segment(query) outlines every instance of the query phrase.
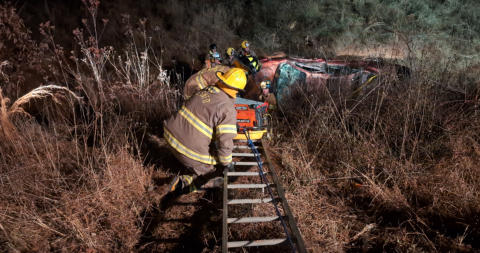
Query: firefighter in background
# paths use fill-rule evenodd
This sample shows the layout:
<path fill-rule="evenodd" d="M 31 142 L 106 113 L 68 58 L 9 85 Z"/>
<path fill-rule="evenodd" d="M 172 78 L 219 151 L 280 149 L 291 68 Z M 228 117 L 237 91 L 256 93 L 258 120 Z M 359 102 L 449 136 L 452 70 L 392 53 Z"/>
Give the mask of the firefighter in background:
<path fill-rule="evenodd" d="M 237 56 L 236 57 L 236 52 L 234 48 L 231 47 L 226 50 L 225 55 L 226 56 L 223 62 L 224 65 L 231 66 L 233 67 Z"/>
<path fill-rule="evenodd" d="M 207 68 L 211 68 L 221 64 L 221 57 L 217 50 L 216 43 L 215 45 L 214 43 L 209 46 L 209 52 L 205 60 L 206 69 Z"/>
<path fill-rule="evenodd" d="M 181 193 L 196 191 L 196 186 L 193 182 L 195 178 L 201 177 L 194 181 L 206 181 L 205 175 L 215 171 L 214 165 L 219 164 L 233 170 L 232 156 L 233 144 L 233 138 L 237 135 L 236 120 L 235 99 L 239 90 L 243 90 L 246 84 L 246 76 L 243 69 L 233 68 L 224 73 L 216 72 L 218 82 L 214 85 L 199 91 L 192 96 L 177 113 L 164 122 L 164 136 L 174 155 L 188 170 L 190 174 L 179 175 L 174 178 L 170 185 L 170 192 Z M 220 186 L 223 179 L 219 177 L 206 182 L 214 182 L 212 186 Z"/>
<path fill-rule="evenodd" d="M 276 100 L 274 95 L 272 92 L 271 81 L 269 80 L 265 80 L 260 83 L 261 92 L 259 96 L 258 95 L 258 100 L 263 102 L 267 102 L 269 104 L 269 108 L 270 110 L 274 110 L 276 107 Z"/>
<path fill-rule="evenodd" d="M 256 57 L 256 55 L 254 51 L 250 49 L 250 43 L 246 40 L 244 40 L 241 44 L 241 48 L 240 55 L 243 56 L 252 56 Z"/>
<path fill-rule="evenodd" d="M 225 73 L 231 68 L 224 65 L 219 65 L 209 68 L 204 68 L 193 75 L 186 81 L 183 92 L 184 98 L 186 100 L 190 98 L 194 93 L 206 87 L 211 86 L 217 84 L 218 79 L 215 73 L 219 71 Z"/>
<path fill-rule="evenodd" d="M 258 97 L 259 101 L 261 101 L 265 102 L 271 93 L 270 94 L 271 81 L 267 80 L 260 82 L 261 93 Z"/>
<path fill-rule="evenodd" d="M 245 68 L 247 69 L 249 74 L 254 75 L 258 72 L 260 71 L 261 65 L 254 51 L 250 49 L 250 45 L 248 41 L 244 40 L 241 44 L 241 49 L 238 56 L 238 60 L 233 64 L 237 67 Z"/>

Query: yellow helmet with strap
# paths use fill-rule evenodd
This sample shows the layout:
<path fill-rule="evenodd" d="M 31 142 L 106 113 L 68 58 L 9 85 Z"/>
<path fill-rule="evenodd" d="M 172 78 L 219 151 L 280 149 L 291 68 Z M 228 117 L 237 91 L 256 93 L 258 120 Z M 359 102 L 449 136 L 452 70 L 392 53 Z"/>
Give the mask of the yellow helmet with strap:
<path fill-rule="evenodd" d="M 242 48 L 244 48 L 244 49 L 249 47 L 249 42 L 246 40 L 244 40 L 241 44 Z"/>
<path fill-rule="evenodd" d="M 232 56 L 235 52 L 235 49 L 231 47 L 229 48 L 228 48 L 226 52 L 228 56 Z"/>
<path fill-rule="evenodd" d="M 216 76 L 227 86 L 234 89 L 243 91 L 244 87 L 245 88 L 247 81 L 246 75 L 244 70 L 239 68 L 233 68 L 229 70 L 228 70 L 225 74 L 221 72 L 220 71 L 216 72 Z"/>

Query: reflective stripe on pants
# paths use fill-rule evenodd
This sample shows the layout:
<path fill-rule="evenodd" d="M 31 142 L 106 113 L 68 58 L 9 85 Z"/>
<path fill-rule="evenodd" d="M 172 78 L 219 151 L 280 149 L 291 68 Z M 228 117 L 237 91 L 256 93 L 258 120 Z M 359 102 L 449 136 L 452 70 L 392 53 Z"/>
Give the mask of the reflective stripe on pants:
<path fill-rule="evenodd" d="M 177 151 L 169 145 L 168 144 L 169 149 L 173 154 L 176 158 L 179 161 L 186 167 L 192 170 L 193 170 L 197 176 L 208 174 L 207 173 L 213 172 L 215 170 L 214 165 L 206 164 L 197 161 L 189 158 L 182 154 Z"/>

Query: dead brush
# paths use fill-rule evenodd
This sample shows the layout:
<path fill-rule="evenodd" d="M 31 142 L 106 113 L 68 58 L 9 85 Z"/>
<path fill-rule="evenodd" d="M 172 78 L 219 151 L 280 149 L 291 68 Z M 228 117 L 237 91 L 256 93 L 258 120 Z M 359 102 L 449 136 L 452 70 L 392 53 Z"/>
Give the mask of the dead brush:
<path fill-rule="evenodd" d="M 16 130 L 14 126 L 11 122 L 9 118 L 8 106 L 9 100 L 8 98 L 3 97 L 2 89 L 0 87 L 0 122 L 1 134 L 0 139 L 2 139 L 2 142 L 7 143 L 11 143 L 16 133 Z"/>
<path fill-rule="evenodd" d="M 380 248 L 393 250 L 408 251 L 413 244 L 416 249 L 431 251 L 459 249 L 463 247 L 458 241 L 478 247 L 475 241 L 478 227 L 453 225 L 464 220 L 471 220 L 479 210 L 476 206 L 478 196 L 474 193 L 478 183 L 474 168 L 478 139 L 477 135 L 472 135 L 477 129 L 473 104 L 467 102 L 477 93 L 474 85 L 458 82 L 460 75 L 450 72 L 441 72 L 450 69 L 447 61 L 443 67 L 435 63 L 437 73 L 433 78 L 428 71 L 434 66 L 422 61 L 422 67 L 407 82 L 380 78 L 362 96 L 355 98 L 348 97 L 348 93 L 333 93 L 326 89 L 309 87 L 292 90 L 279 114 L 278 123 L 281 128 L 276 131 L 276 141 L 282 162 L 289 165 L 287 170 L 282 172 L 293 196 L 300 196 L 303 191 L 316 191 L 307 200 L 294 197 L 290 199 L 295 207 L 297 203 L 306 209 L 298 209 L 300 219 L 333 219 L 340 223 L 341 234 L 348 235 L 341 238 L 333 231 L 320 235 L 315 228 L 302 227 L 302 232 L 316 243 L 322 241 L 337 242 L 341 249 L 371 249 Z M 321 214 L 314 211 L 327 203 L 343 203 L 336 213 L 326 210 Z M 332 244 L 322 244 L 319 248 L 329 251 Z M 317 204 L 308 207 L 303 201 Z M 450 235 L 460 233 L 462 238 Z M 452 93 L 452 89 L 465 91 Z M 439 220 L 448 225 L 442 227 Z M 323 199 L 318 203 L 315 198 Z M 463 97 L 459 94 L 470 94 Z"/>
<path fill-rule="evenodd" d="M 151 208 L 152 201 L 145 192 L 151 187 L 153 167 L 143 166 L 143 157 L 139 148 L 142 144 L 139 138 L 150 122 L 161 122 L 177 105 L 177 94 L 167 80 L 156 80 L 159 68 L 149 65 L 139 71 L 151 70 L 143 86 L 133 82 L 131 88 L 126 85 L 127 81 L 109 65 L 110 53 L 99 50 L 97 42 L 89 41 L 93 44 L 80 44 L 80 55 L 68 62 L 60 49 L 54 52 L 59 55 L 47 60 L 63 60 L 59 65 L 66 76 L 74 77 L 74 82 L 68 85 L 78 88 L 72 90 L 56 85 L 42 86 L 15 101 L 9 109 L 8 99 L 0 95 L 0 245 L 0 251 L 114 251 L 133 252 L 141 236 L 144 218 L 141 214 Z M 46 117 L 47 121 L 24 120 L 32 116 Z M 77 91 L 86 97 L 86 105 L 82 101 Z M 86 109 L 77 115 L 76 106 Z M 99 39 L 95 36 L 83 39 Z M 120 95 L 126 90 L 127 97 Z M 22 119 L 11 121 L 17 117 Z"/>
<path fill-rule="evenodd" d="M 72 250 L 105 249 L 115 249 L 125 251 L 133 249 L 140 237 L 142 218 L 140 213 L 149 208 L 151 202 L 146 198 L 145 191 L 150 188 L 152 169 L 143 167 L 141 160 L 132 156 L 132 147 L 129 143 L 129 136 L 134 136 L 127 123 L 113 122 L 114 124 L 106 122 L 105 127 L 109 129 L 108 140 L 116 140 L 103 146 L 90 146 L 83 136 L 60 135 L 55 131 L 63 121 L 52 121 L 49 128 L 39 125 L 34 121 L 21 121 L 15 122 L 21 131 L 15 130 L 14 125 L 9 121 L 10 111 L 6 111 L 6 101 L 2 97 L 2 134 L 6 125 L 13 128 L 5 133 L 17 133 L 10 139 L 11 145 L 4 138 L 0 144 L 2 162 L 0 166 L 0 223 L 5 234 L 0 237 L 6 243 L 0 249 L 35 251 L 68 247 Z M 51 99 L 55 102 L 64 102 L 63 97 L 48 90 L 40 89 L 18 101 L 18 108 L 35 99 Z M 67 111 L 71 109 L 68 103 L 63 105 Z M 85 129 L 92 128 L 86 125 Z"/>
<path fill-rule="evenodd" d="M 24 23 L 21 17 L 17 14 L 14 6 L 10 2 L 0 4 L 0 36 L 2 40 L 0 44 L 0 78 L 4 95 L 12 99 L 17 98 L 39 85 L 44 84 L 49 81 L 55 80 L 56 72 L 57 69 L 52 67 L 51 54 L 44 46 L 45 45 L 32 39 L 30 30 Z"/>
<path fill-rule="evenodd" d="M 142 222 L 141 213 L 150 203 L 145 194 L 145 190 L 150 187 L 152 168 L 146 169 L 136 160 L 131 157 L 126 150 L 121 150 L 117 153 L 107 156 L 105 171 L 87 171 L 86 177 L 93 179 L 89 187 L 93 190 L 82 190 L 78 192 L 71 192 L 63 196 L 62 201 L 66 205 L 60 211 L 66 223 L 66 229 L 71 232 L 72 239 L 78 240 L 78 247 L 83 248 L 87 247 L 98 249 L 133 249 L 141 235 L 139 226 Z"/>
<path fill-rule="evenodd" d="M 68 122 L 73 124 L 75 120 L 75 109 L 83 105 L 83 101 L 81 97 L 72 92 L 68 88 L 55 85 L 49 85 L 45 86 L 41 86 L 33 90 L 15 101 L 10 108 L 8 113 L 13 117 L 17 116 L 36 117 L 47 119 L 50 121 L 55 121 Z"/>

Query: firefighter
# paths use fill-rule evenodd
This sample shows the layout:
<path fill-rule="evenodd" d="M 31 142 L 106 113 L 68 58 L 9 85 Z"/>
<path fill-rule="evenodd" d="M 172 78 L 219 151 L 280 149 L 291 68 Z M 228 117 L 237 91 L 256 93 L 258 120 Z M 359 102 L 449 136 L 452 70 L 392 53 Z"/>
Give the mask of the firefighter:
<path fill-rule="evenodd" d="M 215 43 L 212 43 L 209 47 L 209 52 L 205 60 L 205 64 L 207 68 L 211 68 L 216 66 L 217 65 L 221 64 L 221 57 L 219 53 L 217 52 L 217 48 Z"/>
<path fill-rule="evenodd" d="M 260 83 L 261 93 L 258 97 L 258 100 L 261 101 L 266 102 L 269 104 L 269 108 L 270 110 L 274 110 L 276 106 L 276 100 L 274 95 L 271 91 L 272 89 L 270 80 L 265 80 Z"/>
<path fill-rule="evenodd" d="M 237 93 L 245 88 L 246 82 L 246 75 L 243 69 L 233 68 L 224 73 L 220 72 L 215 72 L 219 82 L 214 85 L 199 91 L 192 96 L 177 113 L 164 122 L 164 136 L 174 155 L 191 173 L 177 176 L 173 179 L 170 185 L 170 191 L 183 193 L 195 191 L 197 186 L 193 182 L 195 178 L 205 179 L 204 175 L 214 172 L 214 165 L 219 164 L 226 167 L 231 171 L 233 168 L 232 158 L 233 140 L 237 133 L 236 122 L 236 112 L 234 104 Z M 217 182 L 223 180 L 219 177 L 215 186 L 219 186 Z"/>
<path fill-rule="evenodd" d="M 252 56 L 256 57 L 256 55 L 254 51 L 250 49 L 250 43 L 246 40 L 244 40 L 241 44 L 241 48 L 240 55 L 245 56 Z"/>
<path fill-rule="evenodd" d="M 264 101 L 265 102 L 271 93 L 270 94 L 271 82 L 270 80 L 265 80 L 260 83 L 261 93 L 258 98 L 260 101 Z"/>
<path fill-rule="evenodd" d="M 250 49 L 250 45 L 248 41 L 244 40 L 241 44 L 241 50 L 239 53 L 239 57 L 238 55 L 239 60 L 237 64 L 234 64 L 239 68 L 241 63 L 244 67 L 242 67 L 248 69 L 249 74 L 255 75 L 256 73 L 260 71 L 261 65 L 254 51 Z"/>
<path fill-rule="evenodd" d="M 189 99 L 194 93 L 206 87 L 211 86 L 217 84 L 218 79 L 215 73 L 219 71 L 225 73 L 231 68 L 224 65 L 219 65 L 209 68 L 205 68 L 199 71 L 193 75 L 186 81 L 183 92 L 185 100 Z"/>
<path fill-rule="evenodd" d="M 231 47 L 227 49 L 225 53 L 225 58 L 223 62 L 223 64 L 227 65 L 228 66 L 234 66 L 234 62 L 236 58 L 236 52 L 234 48 Z"/>

